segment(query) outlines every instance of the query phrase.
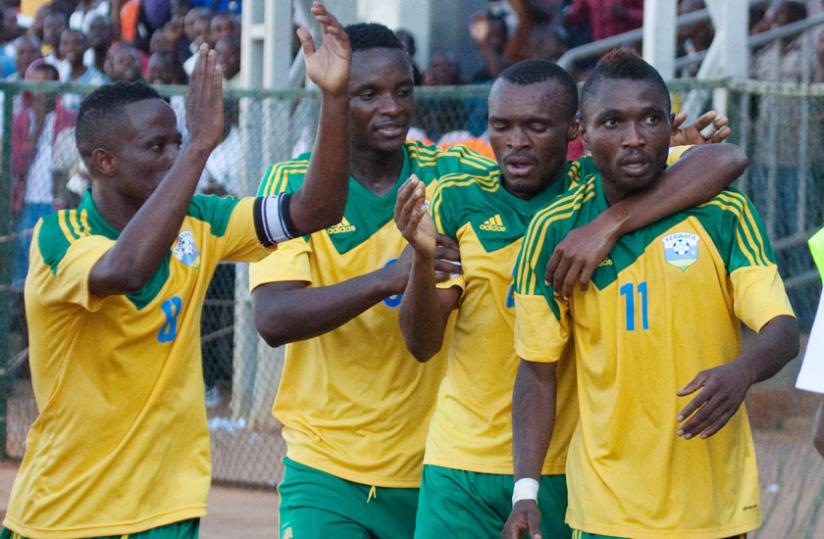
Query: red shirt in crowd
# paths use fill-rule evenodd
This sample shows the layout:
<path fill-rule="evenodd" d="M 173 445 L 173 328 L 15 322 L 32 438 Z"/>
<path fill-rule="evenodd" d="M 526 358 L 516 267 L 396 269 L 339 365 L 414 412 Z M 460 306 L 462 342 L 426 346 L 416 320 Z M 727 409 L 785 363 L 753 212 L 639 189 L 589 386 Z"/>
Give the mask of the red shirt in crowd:
<path fill-rule="evenodd" d="M 588 21 L 591 29 L 592 40 L 596 41 L 640 27 L 643 22 L 643 0 L 573 0 L 567 19 L 568 23 L 579 25 Z"/>

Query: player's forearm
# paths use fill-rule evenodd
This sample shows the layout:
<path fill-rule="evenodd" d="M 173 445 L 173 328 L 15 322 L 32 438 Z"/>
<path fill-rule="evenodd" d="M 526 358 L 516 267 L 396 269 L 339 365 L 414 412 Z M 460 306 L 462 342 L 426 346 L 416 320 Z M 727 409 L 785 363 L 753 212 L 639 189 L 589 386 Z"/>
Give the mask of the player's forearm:
<path fill-rule="evenodd" d="M 99 297 L 136 292 L 142 288 L 158 268 L 178 234 L 211 149 L 190 145 L 183 150 L 157 187 L 124 228 L 113 248 L 107 252 L 93 268 L 89 278 L 89 287 L 92 294 Z"/>
<path fill-rule="evenodd" d="M 252 293 L 254 320 L 258 332 L 270 346 L 275 347 L 291 342 L 312 338 L 332 330 L 348 322 L 387 297 L 398 292 L 392 290 L 390 280 L 381 270 L 334 285 L 319 287 L 308 287 L 269 293 L 261 286 Z"/>
<path fill-rule="evenodd" d="M 349 164 L 348 123 L 349 109 L 349 95 L 332 95 L 324 94 L 321 99 L 320 116 L 315 143 L 303 184 L 293 197 L 290 206 L 290 216 L 300 236 L 335 225 L 341 220 L 346 202 L 348 188 Z"/>
<path fill-rule="evenodd" d="M 521 360 L 515 382 L 513 393 L 513 454 L 515 479 L 528 478 L 539 479 L 549 445 L 554 424 L 556 384 L 555 373 L 555 363 L 538 363 Z"/>
<path fill-rule="evenodd" d="M 608 221 L 619 235 L 626 234 L 649 225 L 665 217 L 706 202 L 721 192 L 743 173 L 747 165 L 747 157 L 738 147 L 730 144 L 710 144 L 692 148 L 678 162 L 667 168 L 658 181 L 651 187 L 622 200 L 610 207 L 599 219 Z"/>
<path fill-rule="evenodd" d="M 778 373 L 787 363 L 797 356 L 799 349 L 799 332 L 796 319 L 790 316 L 778 316 L 766 324 L 758 334 L 751 345 L 736 361 L 750 379 L 752 384 L 766 380 Z"/>
<path fill-rule="evenodd" d="M 412 355 L 419 361 L 427 361 L 439 351 L 442 347 L 445 324 L 446 320 L 441 316 L 434 271 L 434 262 L 431 257 L 426 258 L 415 253 L 409 278 L 400 307 L 400 325 L 406 346 Z"/>

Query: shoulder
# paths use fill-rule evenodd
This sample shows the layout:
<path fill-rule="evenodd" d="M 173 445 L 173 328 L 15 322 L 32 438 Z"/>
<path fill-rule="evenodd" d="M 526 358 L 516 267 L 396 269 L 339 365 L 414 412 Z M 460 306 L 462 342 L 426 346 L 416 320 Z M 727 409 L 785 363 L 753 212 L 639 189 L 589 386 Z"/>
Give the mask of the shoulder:
<path fill-rule="evenodd" d="M 77 210 L 61 210 L 52 213 L 42 218 L 35 227 L 34 234 L 36 244 L 44 263 L 55 269 L 65 255 L 71 245 L 84 237 L 92 235 L 86 216 Z"/>
<path fill-rule="evenodd" d="M 427 145 L 419 141 L 407 141 L 405 147 L 413 168 L 417 171 L 422 169 L 426 177 L 425 169 L 429 168 L 436 174 L 443 174 L 453 172 L 482 173 L 497 168 L 497 163 L 493 160 L 464 145 L 458 145 L 446 148 L 434 145 Z"/>
<path fill-rule="evenodd" d="M 499 171 L 493 171 L 486 174 L 471 174 L 460 172 L 446 174 L 439 179 L 436 185 L 433 196 L 434 211 L 442 211 L 446 208 L 451 209 L 469 208 L 468 201 L 477 201 L 485 197 L 486 193 L 495 192 L 500 188 Z"/>
<path fill-rule="evenodd" d="M 196 194 L 190 203 L 187 212 L 187 216 L 208 223 L 212 234 L 216 236 L 223 236 L 225 232 L 232 214 L 236 206 L 240 203 L 241 199 L 233 197 L 220 197 L 216 195 L 208 195 Z"/>
<path fill-rule="evenodd" d="M 591 175 L 580 179 L 579 183 L 557 198 L 536 213 L 530 224 L 530 229 L 549 226 L 570 228 L 574 218 L 586 204 L 595 199 L 597 175 Z"/>
<path fill-rule="evenodd" d="M 284 161 L 270 166 L 265 172 L 261 181 L 258 193 L 259 196 L 272 196 L 287 191 L 294 191 L 301 183 L 305 175 L 309 165 L 310 153 L 305 153 L 292 160 Z"/>
<path fill-rule="evenodd" d="M 710 218 L 725 218 L 735 220 L 744 220 L 755 219 L 755 208 L 749 198 L 741 192 L 731 187 L 724 190 L 705 203 L 693 209 L 692 212 L 700 216 Z"/>

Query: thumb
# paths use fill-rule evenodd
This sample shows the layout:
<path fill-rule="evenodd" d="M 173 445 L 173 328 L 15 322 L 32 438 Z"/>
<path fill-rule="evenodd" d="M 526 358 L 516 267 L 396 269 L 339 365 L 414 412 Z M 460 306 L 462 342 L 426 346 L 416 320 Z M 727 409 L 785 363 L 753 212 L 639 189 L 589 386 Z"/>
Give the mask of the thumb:
<path fill-rule="evenodd" d="M 297 30 L 297 34 L 302 47 L 303 48 L 304 56 L 307 57 L 311 56 L 316 51 L 313 39 L 311 33 L 307 29 L 303 27 L 299 27 Z"/>
<path fill-rule="evenodd" d="M 676 394 L 679 396 L 685 396 L 690 394 L 694 392 L 700 388 L 705 384 L 706 380 L 705 373 L 701 372 L 690 382 L 682 389 Z"/>

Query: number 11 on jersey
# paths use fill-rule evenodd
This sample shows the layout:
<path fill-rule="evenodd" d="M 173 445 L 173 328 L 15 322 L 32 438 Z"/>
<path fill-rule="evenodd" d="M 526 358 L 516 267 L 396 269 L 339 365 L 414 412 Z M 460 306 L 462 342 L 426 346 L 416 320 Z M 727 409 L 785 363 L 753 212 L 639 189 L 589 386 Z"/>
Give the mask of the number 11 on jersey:
<path fill-rule="evenodd" d="M 634 283 L 626 283 L 620 287 L 619 291 L 621 296 L 625 297 L 625 309 L 626 331 L 634 331 L 636 326 L 635 323 L 636 314 L 635 303 L 635 287 Z M 641 307 L 641 326 L 643 330 L 649 330 L 648 309 L 648 290 L 646 281 L 637 284 L 637 295 L 639 296 Z"/>

